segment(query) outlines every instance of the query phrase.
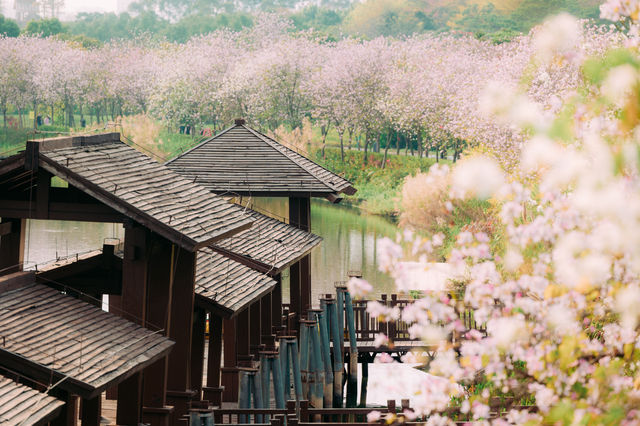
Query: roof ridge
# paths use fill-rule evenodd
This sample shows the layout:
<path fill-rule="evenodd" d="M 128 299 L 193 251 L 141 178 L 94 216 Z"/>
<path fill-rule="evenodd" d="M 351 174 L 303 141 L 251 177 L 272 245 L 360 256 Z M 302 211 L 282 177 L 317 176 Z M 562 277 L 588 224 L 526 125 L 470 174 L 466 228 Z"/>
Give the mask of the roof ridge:
<path fill-rule="evenodd" d="M 183 152 L 169 160 L 164 163 L 164 165 L 167 165 L 172 162 L 178 159 L 196 149 L 214 139 L 226 133 L 237 126 L 236 125 L 228 127 L 219 133 L 212 136 L 202 141 L 193 147 L 184 152 Z"/>
<path fill-rule="evenodd" d="M 309 174 L 318 181 L 332 190 L 338 193 L 341 191 L 336 186 L 331 183 L 328 183 L 322 180 L 306 167 L 297 159 L 292 158 L 288 153 L 284 153 L 280 151 L 280 147 L 291 153 L 301 157 L 330 173 L 335 176 L 339 176 L 327 169 L 282 144 L 263 134 L 243 124 L 242 127 L 254 134 L 274 149 L 284 154 L 289 159 Z M 277 147 L 273 145 L 277 143 Z"/>

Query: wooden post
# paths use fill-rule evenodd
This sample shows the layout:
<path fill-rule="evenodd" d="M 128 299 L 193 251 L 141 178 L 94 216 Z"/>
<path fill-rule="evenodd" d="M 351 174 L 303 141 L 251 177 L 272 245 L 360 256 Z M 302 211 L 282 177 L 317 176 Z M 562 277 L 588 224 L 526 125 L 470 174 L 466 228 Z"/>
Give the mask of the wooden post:
<path fill-rule="evenodd" d="M 171 302 L 173 278 L 173 259 L 176 249 L 168 240 L 156 236 L 150 244 L 150 251 L 147 289 L 145 326 L 153 331 L 163 330 L 165 336 L 169 336 Z M 168 426 L 172 409 L 166 403 L 168 366 L 168 357 L 164 357 L 146 368 L 143 373 L 144 391 L 143 421 L 154 426 Z"/>
<path fill-rule="evenodd" d="M 271 294 L 271 305 L 272 313 L 271 317 L 272 323 L 272 327 L 278 327 L 282 325 L 282 278 L 281 274 L 277 274 L 274 278 L 276 282 L 276 286 Z"/>
<path fill-rule="evenodd" d="M 241 355 L 247 357 L 250 353 L 250 338 L 249 334 L 250 322 L 250 312 L 249 308 L 246 308 L 237 315 L 237 326 L 235 335 L 237 343 L 236 350 L 239 360 Z"/>
<path fill-rule="evenodd" d="M 290 279 L 291 311 L 297 313 L 296 329 L 299 320 L 308 307 L 311 307 L 311 264 L 310 255 L 307 255 L 295 264 L 290 267 Z M 289 200 L 289 214 L 290 224 L 305 231 L 310 232 L 311 227 L 310 210 L 310 197 L 291 197 Z"/>
<path fill-rule="evenodd" d="M 110 294 L 108 297 L 109 307 L 109 312 L 113 314 L 118 316 L 122 316 L 122 303 L 120 295 L 114 295 Z M 106 399 L 111 400 L 117 400 L 117 392 L 118 386 L 114 386 L 106 390 Z"/>
<path fill-rule="evenodd" d="M 149 231 L 139 225 L 130 223 L 125 226 L 124 256 L 123 261 L 122 305 L 123 317 L 140 325 L 144 325 L 144 320 L 146 312 L 146 290 L 148 270 L 148 255 Z M 118 389 L 117 424 L 137 424 L 141 422 L 142 402 L 142 374 L 138 372 L 119 384 Z"/>
<path fill-rule="evenodd" d="M 81 407 L 81 416 L 82 426 L 100 426 L 101 414 L 102 401 L 101 394 L 91 399 L 83 399 Z"/>
<path fill-rule="evenodd" d="M 50 426 L 76 426 L 78 417 L 78 398 L 74 395 L 68 394 L 67 392 L 56 389 L 51 395 L 66 402 L 62 408 L 60 413 L 57 418 L 50 422 Z"/>
<path fill-rule="evenodd" d="M 196 307 L 194 312 L 192 332 L 193 334 L 191 352 L 191 388 L 196 391 L 196 399 L 199 400 L 202 398 L 202 388 L 204 368 L 204 349 L 205 343 L 206 311 L 200 307 Z"/>
<path fill-rule="evenodd" d="M 224 388 L 223 395 L 223 402 L 236 402 L 238 393 L 238 376 L 237 363 L 236 340 L 236 318 L 225 319 L 223 323 L 224 343 L 224 366 L 222 369 L 222 384 Z"/>
<path fill-rule="evenodd" d="M 249 312 L 250 317 L 249 320 L 249 327 L 250 349 L 250 353 L 256 357 L 260 349 L 261 339 L 261 333 L 262 327 L 261 322 L 262 318 L 261 313 L 261 303 L 257 301 L 250 305 Z"/>
<path fill-rule="evenodd" d="M 175 273 L 172 289 L 172 298 L 170 316 L 169 337 L 177 343 L 169 354 L 169 362 L 167 402 L 174 406 L 173 423 L 187 413 L 192 399 L 195 393 L 191 386 L 191 364 L 192 330 L 193 323 L 195 278 L 197 253 L 188 251 L 176 247 L 174 254 Z"/>
<path fill-rule="evenodd" d="M 207 376 L 207 385 L 203 390 L 203 399 L 210 401 L 212 405 L 220 406 L 222 401 L 222 393 L 224 388 L 221 387 L 221 375 L 222 341 L 222 318 L 210 312 L 209 315 L 209 338 L 208 353 Z"/>
<path fill-rule="evenodd" d="M 262 336 L 268 336 L 272 334 L 272 312 L 271 293 L 268 293 L 261 298 L 260 303 L 261 323 L 261 327 L 260 332 Z"/>
<path fill-rule="evenodd" d="M 0 275 L 6 275 L 23 270 L 25 242 L 26 220 L 24 219 L 2 218 L 0 221 Z"/>

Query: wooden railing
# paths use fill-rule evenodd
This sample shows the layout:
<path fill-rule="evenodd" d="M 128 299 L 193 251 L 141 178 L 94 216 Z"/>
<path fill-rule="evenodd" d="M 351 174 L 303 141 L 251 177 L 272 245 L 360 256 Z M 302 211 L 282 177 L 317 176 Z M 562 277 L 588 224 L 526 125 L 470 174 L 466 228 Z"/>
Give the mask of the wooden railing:
<path fill-rule="evenodd" d="M 388 322 L 380 321 L 377 317 L 373 317 L 367 310 L 367 305 L 370 300 L 353 300 L 354 319 L 357 342 L 363 346 L 367 346 L 367 343 L 372 344 L 378 333 L 383 333 L 397 346 L 402 346 L 402 343 L 412 342 L 417 339 L 411 339 L 409 332 L 410 325 L 400 319 Z M 391 308 L 397 307 L 401 311 L 415 300 L 408 299 L 400 299 L 397 294 L 383 295 L 378 300 L 379 303 Z M 473 310 L 467 309 L 459 316 L 467 330 L 475 329 L 485 334 L 486 330 L 485 324 L 478 324 L 474 318 Z M 291 328 L 293 322 L 293 314 L 289 312 L 289 304 L 283 304 L 284 313 L 283 318 L 284 324 Z M 348 329 L 346 315 L 343 315 L 343 322 L 342 326 L 345 331 Z"/>
<path fill-rule="evenodd" d="M 397 407 L 395 401 L 389 400 L 386 407 L 332 408 L 315 408 L 310 406 L 308 401 L 302 399 L 298 404 L 294 401 L 287 401 L 287 409 L 206 409 L 190 410 L 198 415 L 207 415 L 218 425 L 252 424 L 257 425 L 311 425 L 315 426 L 328 425 L 360 425 L 368 422 L 368 416 L 373 412 L 379 412 L 380 420 L 371 423 L 401 424 L 403 425 L 424 424 L 428 417 L 419 417 L 411 420 L 406 417 L 406 413 L 411 411 L 409 400 L 402 400 L 401 406 Z M 494 398 L 491 402 L 490 418 L 494 419 L 505 416 L 509 409 L 523 410 L 534 413 L 538 411 L 537 406 L 514 406 Z M 459 407 L 449 407 L 438 414 L 447 416 L 457 424 L 467 424 L 472 418 L 471 413 L 461 413 Z M 395 416 L 395 421 L 385 423 L 385 416 L 390 413 Z M 192 426 L 206 425 L 205 420 L 200 423 L 196 422 Z"/>

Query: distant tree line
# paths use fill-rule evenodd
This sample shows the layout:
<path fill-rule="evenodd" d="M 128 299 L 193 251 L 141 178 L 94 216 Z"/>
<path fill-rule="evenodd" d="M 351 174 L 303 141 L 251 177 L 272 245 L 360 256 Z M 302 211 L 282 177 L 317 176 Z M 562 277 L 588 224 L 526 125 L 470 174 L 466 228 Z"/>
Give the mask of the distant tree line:
<path fill-rule="evenodd" d="M 320 6 L 308 6 L 300 10 L 294 9 L 299 0 L 246 0 L 238 2 L 223 0 L 141 0 L 132 4 L 129 12 L 120 14 L 110 13 L 80 13 L 73 22 L 62 23 L 55 18 L 31 21 L 22 30 L 22 34 L 48 36 L 56 35 L 67 40 L 74 40 L 87 47 L 115 40 L 131 40 L 143 35 L 183 43 L 193 37 L 224 29 L 237 32 L 254 25 L 256 13 L 273 12 L 286 16 L 293 24 L 289 31 L 311 31 L 321 39 L 336 41 L 346 37 L 372 39 L 379 36 L 402 37 L 429 32 L 461 32 L 498 43 L 507 41 L 519 34 L 526 33 L 548 15 L 565 11 L 582 18 L 598 19 L 598 2 L 594 0 L 517 0 L 506 2 L 490 1 L 469 3 L 465 0 L 444 1 L 424 0 L 368 0 L 362 3 L 345 0 L 324 0 Z M 14 21 L 0 17 L 0 33 L 14 38 L 21 31 Z"/>

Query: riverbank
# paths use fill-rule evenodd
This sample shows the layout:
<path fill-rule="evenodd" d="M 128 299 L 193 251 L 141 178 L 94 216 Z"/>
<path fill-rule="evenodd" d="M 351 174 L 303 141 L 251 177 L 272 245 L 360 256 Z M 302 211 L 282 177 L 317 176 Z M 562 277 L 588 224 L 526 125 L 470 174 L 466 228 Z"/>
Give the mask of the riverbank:
<path fill-rule="evenodd" d="M 383 169 L 382 164 L 384 157 L 384 153 L 367 153 L 368 159 L 368 166 L 363 166 L 363 152 L 355 150 L 345 150 L 345 157 L 344 162 L 341 161 L 340 150 L 335 148 L 326 148 L 324 159 L 320 149 L 315 150 L 312 158 L 328 169 L 343 176 L 354 184 L 358 192 L 352 196 L 345 196 L 344 203 L 356 206 L 368 213 L 379 215 L 395 220 L 399 212 L 401 190 L 405 177 L 420 172 L 425 172 L 436 162 L 435 158 L 419 158 L 414 156 L 394 155 L 388 155 Z M 449 163 L 448 159 L 439 161 Z"/>

